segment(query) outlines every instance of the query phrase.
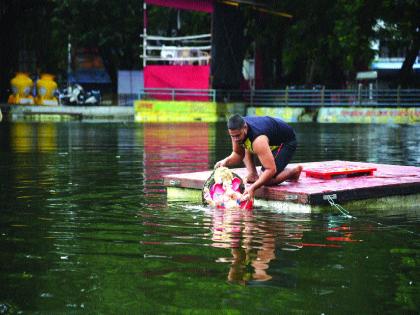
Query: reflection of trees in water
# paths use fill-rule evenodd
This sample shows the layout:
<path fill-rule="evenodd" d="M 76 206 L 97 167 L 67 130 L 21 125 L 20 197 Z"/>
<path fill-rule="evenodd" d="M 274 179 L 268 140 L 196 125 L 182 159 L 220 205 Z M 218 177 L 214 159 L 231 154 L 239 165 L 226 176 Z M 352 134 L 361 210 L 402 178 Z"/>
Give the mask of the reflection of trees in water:
<path fill-rule="evenodd" d="M 420 136 L 420 129 L 413 126 L 396 125 L 364 124 L 317 124 L 294 124 L 299 144 L 293 162 L 304 162 L 328 160 L 352 160 L 417 166 L 420 162 L 420 152 L 418 149 Z"/>
<path fill-rule="evenodd" d="M 233 210 L 213 209 L 213 222 L 212 247 L 230 248 L 231 257 L 219 257 L 218 262 L 227 262 L 231 264 L 228 274 L 228 280 L 236 283 L 245 284 L 249 281 L 267 281 L 273 277 L 269 274 L 269 263 L 276 258 L 275 252 L 276 248 L 276 240 L 281 240 L 284 246 L 288 240 L 302 237 L 302 233 L 298 231 L 302 226 L 297 223 L 291 225 L 280 220 L 268 220 L 261 217 L 255 217 L 253 211 L 238 209 Z"/>

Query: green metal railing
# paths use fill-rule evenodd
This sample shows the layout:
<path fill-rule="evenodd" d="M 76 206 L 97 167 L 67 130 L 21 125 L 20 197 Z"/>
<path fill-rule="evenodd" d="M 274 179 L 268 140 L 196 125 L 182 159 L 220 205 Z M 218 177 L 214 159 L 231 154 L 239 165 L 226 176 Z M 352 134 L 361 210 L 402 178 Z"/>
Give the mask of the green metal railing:
<path fill-rule="evenodd" d="M 415 107 L 420 106 L 420 89 L 355 89 L 351 90 L 335 89 L 294 89 L 290 88 L 275 90 L 217 90 L 211 89 L 207 90 L 179 89 L 146 88 L 139 94 L 134 94 L 127 98 L 136 99 L 196 100 L 204 100 L 222 102 L 242 102 L 249 106 L 258 106 L 281 107 L 285 106 L 300 107 L 354 106 L 403 107 Z"/>

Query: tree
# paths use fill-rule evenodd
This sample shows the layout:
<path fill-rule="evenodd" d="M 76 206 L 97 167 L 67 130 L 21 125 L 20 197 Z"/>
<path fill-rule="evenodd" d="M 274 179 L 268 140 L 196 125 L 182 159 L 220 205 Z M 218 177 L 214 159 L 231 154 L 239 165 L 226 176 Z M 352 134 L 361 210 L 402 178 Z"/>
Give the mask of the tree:
<path fill-rule="evenodd" d="M 402 86 L 408 87 L 413 77 L 413 65 L 420 51 L 420 3 L 416 0 L 386 0 L 381 2 L 379 19 L 384 22 L 384 27 L 380 28 L 377 35 L 381 41 L 385 42 L 391 47 L 397 47 L 404 50 L 405 58 L 398 75 L 398 83 Z"/>
<path fill-rule="evenodd" d="M 10 80 L 16 72 L 21 71 L 28 72 L 32 75 L 38 75 L 38 72 L 54 72 L 57 68 L 59 57 L 58 50 L 52 48 L 55 44 L 51 36 L 51 14 L 55 4 L 51 1 L 39 0 L 28 1 L 20 0 L 14 1 L 0 1 L 0 28 L 2 32 L 0 39 L 0 101 L 5 101 L 8 96 L 10 85 Z"/>
<path fill-rule="evenodd" d="M 308 2 L 302 1 L 289 2 L 288 11 L 293 14 L 293 20 L 284 37 L 285 41 L 283 56 L 286 78 L 290 83 L 305 84 L 321 84 L 336 88 L 345 86 L 346 82 L 354 80 L 355 72 L 367 69 L 374 53 L 370 47 L 370 42 L 373 36 L 372 26 L 375 22 L 375 1 L 358 0 L 354 1 L 342 0 L 317 0 Z"/>
<path fill-rule="evenodd" d="M 113 0 L 93 0 L 89 1 L 77 0 L 63 0 L 54 2 L 56 6 L 53 13 L 53 21 L 55 38 L 57 42 L 61 42 L 70 35 L 73 47 L 84 48 L 97 48 L 104 62 L 105 67 L 112 80 L 114 88 L 116 88 L 117 76 L 118 69 L 138 69 L 140 64 L 139 60 L 140 56 L 140 49 L 139 45 L 142 26 L 142 3 L 135 0 L 127 0 L 122 2 Z M 63 42 L 61 46 L 63 49 Z"/>
<path fill-rule="evenodd" d="M 417 0 L 305 0 L 283 1 L 266 0 L 253 2 L 263 7 L 293 15 L 292 20 L 260 12 L 248 1 L 243 1 L 240 5 L 246 21 L 244 31 L 250 56 L 254 53 L 253 42 L 263 57 L 264 77 L 267 81 L 264 87 L 272 88 L 287 84 L 320 84 L 336 88 L 345 86 L 346 82 L 354 80 L 356 72 L 368 69 L 375 53 L 371 47 L 371 41 L 377 37 L 391 48 L 403 50 L 405 59 L 399 74 L 399 83 L 403 86 L 412 85 L 413 64 L 420 50 L 420 6 Z M 67 66 L 67 42 L 70 34 L 73 48 L 98 48 L 115 89 L 117 85 L 117 70 L 122 69 L 137 69 L 141 68 L 140 49 L 143 24 L 142 1 L 128 0 L 122 2 L 115 0 L 7 0 L 0 2 L 0 26 L 3 32 L 0 38 L 0 100 L 6 100 L 10 80 L 15 71 L 46 72 L 65 75 Z M 177 29 L 179 35 L 183 35 L 209 32 L 211 14 L 183 11 L 154 6 L 148 6 L 149 33 L 170 35 L 173 29 Z M 22 52 L 28 52 L 35 57 L 34 69 L 26 69 L 27 65 L 22 62 Z M 374 28 L 378 21 L 384 21 L 385 27 L 376 32 Z M 181 16 L 181 25 L 178 30 L 178 17 Z"/>
<path fill-rule="evenodd" d="M 193 35 L 194 34 L 210 33 L 211 27 L 211 14 L 203 12 L 181 10 L 153 5 L 149 5 L 147 8 L 148 26 L 148 33 L 152 35 L 160 34 L 166 36 L 171 36 L 173 31 L 176 31 L 179 36 Z"/>

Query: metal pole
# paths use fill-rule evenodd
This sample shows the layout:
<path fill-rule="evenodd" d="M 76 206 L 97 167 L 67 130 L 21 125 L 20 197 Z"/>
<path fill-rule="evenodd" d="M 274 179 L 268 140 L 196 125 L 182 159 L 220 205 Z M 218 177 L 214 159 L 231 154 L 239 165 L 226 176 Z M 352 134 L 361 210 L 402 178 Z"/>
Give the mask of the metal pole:
<path fill-rule="evenodd" d="M 147 42 L 147 6 L 145 1 L 143 4 L 143 68 L 145 68 L 146 64 L 146 58 L 147 48 L 146 50 Z"/>
<path fill-rule="evenodd" d="M 71 36 L 69 33 L 68 38 L 67 55 L 67 88 L 71 87 L 70 86 L 70 82 L 71 66 Z"/>

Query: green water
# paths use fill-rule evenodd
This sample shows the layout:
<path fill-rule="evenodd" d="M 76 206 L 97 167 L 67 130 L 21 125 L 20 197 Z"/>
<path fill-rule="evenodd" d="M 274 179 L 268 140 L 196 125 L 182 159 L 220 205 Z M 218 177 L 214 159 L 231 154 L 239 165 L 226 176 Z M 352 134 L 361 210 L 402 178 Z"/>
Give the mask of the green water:
<path fill-rule="evenodd" d="M 209 209 L 182 201 L 168 202 L 162 182 L 163 174 L 205 170 L 229 153 L 230 144 L 223 124 L 142 125 L 138 124 L 64 122 L 60 123 L 0 123 L 0 314 L 323 314 L 405 314 L 418 313 L 420 308 L 420 209 L 399 213 L 393 212 L 381 213 L 356 211 L 357 219 L 348 219 L 334 212 L 315 215 L 283 213 L 267 208 L 246 212 L 227 212 Z M 420 128 L 415 126 L 294 124 L 300 145 L 293 162 L 299 162 L 340 159 L 420 166 Z"/>

